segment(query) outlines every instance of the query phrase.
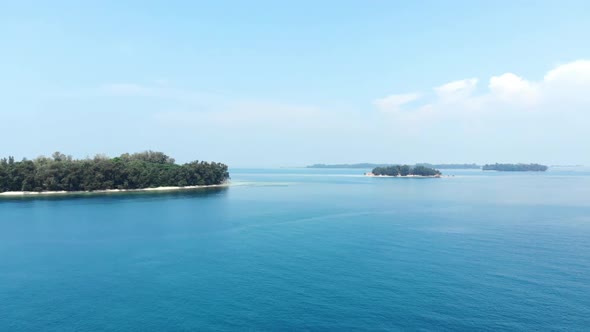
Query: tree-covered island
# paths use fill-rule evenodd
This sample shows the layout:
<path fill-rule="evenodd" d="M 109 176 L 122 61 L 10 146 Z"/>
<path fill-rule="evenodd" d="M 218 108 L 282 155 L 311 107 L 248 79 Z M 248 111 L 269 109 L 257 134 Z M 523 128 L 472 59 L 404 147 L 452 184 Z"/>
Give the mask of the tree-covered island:
<path fill-rule="evenodd" d="M 547 171 L 548 167 L 544 165 L 532 163 L 530 164 L 501 164 L 495 163 L 497 164 L 487 164 L 482 167 L 482 170 L 486 171 L 489 170 L 497 171 L 514 172 L 532 171 L 537 172 L 542 172 Z"/>
<path fill-rule="evenodd" d="M 441 172 L 436 169 L 418 165 L 420 166 L 398 165 L 393 165 L 391 166 L 381 167 L 377 167 L 372 170 L 372 172 L 366 175 L 373 176 L 386 176 L 415 177 L 441 177 Z"/>
<path fill-rule="evenodd" d="M 320 168 L 324 169 L 335 168 L 352 169 L 363 168 L 367 168 L 365 169 L 380 167 L 395 166 L 395 164 L 386 164 L 364 163 L 358 163 L 354 164 L 314 164 L 305 167 L 308 168 Z M 418 163 L 413 166 L 423 166 L 431 168 L 440 169 L 480 169 L 481 166 L 473 163 L 469 164 L 438 164 L 422 163 Z"/>
<path fill-rule="evenodd" d="M 114 158 L 98 155 L 93 158 L 77 160 L 58 152 L 54 153 L 51 158 L 41 157 L 31 160 L 15 161 L 13 157 L 0 159 L 0 192 L 51 192 L 56 191 L 81 192 L 116 189 L 125 190 L 131 190 L 164 187 L 186 187 L 222 184 L 229 179 L 228 167 L 223 163 L 195 161 L 180 165 L 175 163 L 175 160 L 160 152 L 147 151 L 142 153 L 126 154 Z"/>

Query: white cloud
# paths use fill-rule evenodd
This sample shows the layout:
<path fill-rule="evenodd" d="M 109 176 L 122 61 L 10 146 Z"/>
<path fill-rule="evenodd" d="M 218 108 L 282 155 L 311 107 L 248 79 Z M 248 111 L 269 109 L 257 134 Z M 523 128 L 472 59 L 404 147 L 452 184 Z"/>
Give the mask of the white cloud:
<path fill-rule="evenodd" d="M 555 106 L 560 108 L 567 107 L 581 107 L 590 108 L 590 60 L 580 60 L 561 65 L 548 72 L 544 77 L 542 85 L 542 92 L 546 101 L 561 106 Z"/>
<path fill-rule="evenodd" d="M 558 66 L 552 70 L 549 71 L 544 77 L 544 82 L 553 82 L 564 81 L 572 83 L 572 82 L 580 84 L 590 84 L 590 60 L 579 60 L 573 62 Z"/>
<path fill-rule="evenodd" d="M 538 89 L 536 85 L 512 73 L 506 73 L 499 76 L 495 76 L 491 77 L 488 85 L 492 98 L 504 102 L 524 103 L 531 104 L 535 102 L 538 96 Z"/>
<path fill-rule="evenodd" d="M 394 111 L 398 111 L 402 106 L 417 100 L 420 98 L 420 94 L 414 93 L 408 93 L 406 94 L 398 94 L 390 95 L 386 97 L 379 99 L 375 100 L 374 103 L 381 111 L 387 111 L 389 112 Z"/>
<path fill-rule="evenodd" d="M 447 83 L 435 88 L 434 89 L 438 97 L 444 100 L 448 101 L 452 101 L 470 96 L 477 87 L 478 79 L 476 78 L 467 79 L 454 81 Z"/>
<path fill-rule="evenodd" d="M 377 113 L 382 116 L 381 127 L 397 136 L 393 140 L 412 142 L 411 146 L 427 146 L 428 141 L 436 141 L 441 153 L 441 157 L 454 154 L 460 156 L 510 156 L 510 160 L 537 161 L 551 160 L 555 163 L 586 158 L 578 152 L 587 150 L 590 140 L 586 130 L 590 125 L 590 60 L 581 60 L 557 66 L 548 71 L 541 80 L 530 80 L 513 73 L 505 73 L 491 77 L 486 89 L 475 92 L 476 82 L 473 78 L 451 82 L 434 88 L 430 94 L 424 97 L 430 101 L 427 106 L 406 105 L 403 113 Z"/>
<path fill-rule="evenodd" d="M 454 81 L 433 88 L 434 101 L 426 107 L 407 107 L 407 113 L 414 113 L 415 118 L 421 113 L 430 118 L 434 116 L 447 116 L 451 114 L 461 114 L 465 116 L 476 111 L 481 112 L 522 111 L 539 111 L 548 112 L 565 109 L 566 105 L 574 106 L 569 109 L 580 109 L 580 105 L 585 105 L 590 102 L 590 60 L 579 60 L 558 66 L 547 72 L 543 79 L 538 81 L 531 81 L 511 72 L 493 76 L 489 80 L 488 89 L 479 94 L 474 94 L 479 79 L 471 78 Z M 387 109 L 397 109 L 415 99 L 418 94 L 392 95 L 378 100 L 374 103 L 380 110 Z"/>

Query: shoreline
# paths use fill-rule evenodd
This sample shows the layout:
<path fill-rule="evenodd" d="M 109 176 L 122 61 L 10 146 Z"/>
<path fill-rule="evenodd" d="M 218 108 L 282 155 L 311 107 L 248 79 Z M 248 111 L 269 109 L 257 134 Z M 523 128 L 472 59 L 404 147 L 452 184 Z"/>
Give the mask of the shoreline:
<path fill-rule="evenodd" d="M 154 192 L 177 191 L 200 189 L 226 187 L 231 186 L 229 182 L 219 184 L 209 185 L 183 186 L 185 187 L 175 186 L 158 187 L 152 188 L 130 189 L 110 189 L 90 191 L 44 191 L 40 192 L 22 191 L 12 191 L 0 193 L 0 198 L 5 197 L 16 197 L 39 196 L 70 195 L 93 194 L 129 193 L 140 192 Z"/>
<path fill-rule="evenodd" d="M 376 175 L 370 172 L 366 173 L 364 173 L 364 176 L 371 177 L 375 177 L 394 178 L 438 178 L 445 177 L 442 175 L 434 175 L 430 176 L 418 175 L 412 175 L 414 174 L 403 176 L 399 175 L 395 176 L 391 175 Z"/>

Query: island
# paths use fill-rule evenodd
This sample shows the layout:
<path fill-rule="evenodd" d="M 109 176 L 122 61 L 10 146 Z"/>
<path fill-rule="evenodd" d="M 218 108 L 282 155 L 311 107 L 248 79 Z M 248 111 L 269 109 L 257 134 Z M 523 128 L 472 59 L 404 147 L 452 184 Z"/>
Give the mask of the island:
<path fill-rule="evenodd" d="M 419 163 L 415 165 L 418 166 L 423 166 L 431 168 L 440 169 L 481 169 L 481 166 L 474 163 L 468 164 L 437 164 L 423 163 Z"/>
<path fill-rule="evenodd" d="M 387 177 L 441 177 L 441 172 L 436 169 L 423 166 L 396 165 L 391 165 L 393 166 L 379 167 L 374 168 L 371 172 L 364 174 L 368 176 Z"/>
<path fill-rule="evenodd" d="M 41 156 L 33 160 L 15 161 L 14 157 L 0 159 L 0 195 L 10 195 L 42 193 L 65 193 L 109 191 L 165 190 L 184 189 L 224 185 L 230 178 L 227 165 L 215 162 L 194 161 L 180 165 L 175 163 L 174 159 L 161 152 L 146 151 L 132 154 L 126 153 L 114 158 L 98 155 L 93 158 L 89 158 L 77 160 L 58 152 L 54 153 L 51 158 Z"/>
<path fill-rule="evenodd" d="M 365 163 L 356 163 L 354 164 L 314 164 L 305 167 L 308 168 L 320 168 L 327 169 L 331 168 L 352 169 L 365 169 L 369 168 L 372 169 L 378 167 L 382 167 L 395 166 L 395 164 L 387 164 Z M 441 169 L 480 169 L 481 166 L 473 163 L 471 164 L 437 164 L 423 163 L 419 163 L 414 166 L 422 166 L 430 168 Z"/>
<path fill-rule="evenodd" d="M 482 170 L 486 171 L 491 170 L 495 171 L 512 172 L 522 172 L 527 171 L 538 172 L 542 172 L 547 171 L 548 167 L 544 165 L 532 163 L 530 164 L 525 164 L 521 163 L 517 164 L 501 164 L 495 163 L 497 164 L 487 164 L 482 167 Z"/>

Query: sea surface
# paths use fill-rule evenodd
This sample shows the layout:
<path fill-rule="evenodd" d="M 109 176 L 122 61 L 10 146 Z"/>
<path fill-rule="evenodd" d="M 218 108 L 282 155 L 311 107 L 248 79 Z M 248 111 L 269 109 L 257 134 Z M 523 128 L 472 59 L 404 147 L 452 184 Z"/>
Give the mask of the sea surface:
<path fill-rule="evenodd" d="M 369 178 L 361 175 L 366 170 L 332 169 L 231 169 L 233 184 L 230 188 L 170 193 L 113 194 L 89 197 L 0 199 L 0 331 L 278 331 L 295 330 L 328 331 L 590 331 L 590 168 L 555 168 L 545 173 L 500 173 L 475 170 L 442 170 L 451 177 L 436 179 Z"/>

